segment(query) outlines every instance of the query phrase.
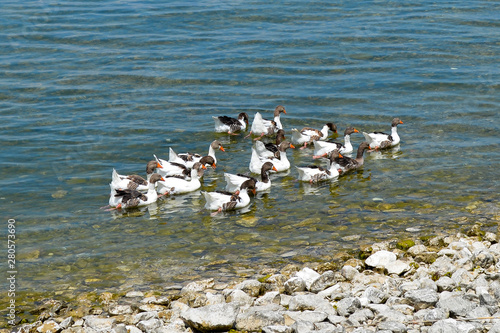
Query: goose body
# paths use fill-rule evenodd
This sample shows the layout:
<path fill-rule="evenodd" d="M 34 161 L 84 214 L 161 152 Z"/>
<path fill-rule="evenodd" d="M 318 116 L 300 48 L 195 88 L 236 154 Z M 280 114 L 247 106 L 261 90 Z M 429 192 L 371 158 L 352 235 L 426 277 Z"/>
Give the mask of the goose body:
<path fill-rule="evenodd" d="M 353 147 L 350 140 L 350 135 L 354 133 L 359 133 L 359 131 L 352 127 L 347 127 L 344 133 L 344 144 L 338 142 L 328 141 L 317 141 L 319 140 L 314 141 L 314 157 L 317 158 L 322 156 L 336 149 L 338 150 L 340 154 L 348 154 L 353 152 Z"/>
<path fill-rule="evenodd" d="M 315 140 L 325 140 L 328 136 L 329 130 L 332 130 L 335 134 L 337 131 L 336 125 L 332 123 L 326 123 L 321 130 L 313 129 L 315 128 L 305 127 L 299 130 L 295 128 L 291 130 L 292 136 L 291 140 L 293 144 L 299 145 L 303 145 L 302 149 L 306 147 L 307 145 Z"/>
<path fill-rule="evenodd" d="M 184 164 L 175 162 L 169 162 L 165 160 L 159 158 L 154 155 L 155 159 L 162 168 L 157 171 L 164 177 L 182 177 L 188 180 L 191 176 L 191 170 L 196 163 L 195 162 L 191 168 Z M 213 157 L 209 156 L 204 156 L 198 161 L 206 170 L 206 166 L 210 166 L 215 169 L 216 165 Z"/>
<path fill-rule="evenodd" d="M 276 135 L 276 139 L 275 143 L 265 143 L 259 140 L 258 139 L 255 143 L 255 149 L 257 153 L 260 158 L 280 158 L 279 145 L 285 138 L 283 129 L 281 129 L 277 131 Z"/>
<path fill-rule="evenodd" d="M 162 176 L 158 174 L 153 174 L 150 179 L 148 186 L 148 190 L 146 194 L 136 190 L 128 189 L 119 189 L 113 188 L 110 183 L 111 190 L 109 202 L 109 205 L 118 209 L 124 209 L 138 207 L 147 205 L 156 202 L 158 197 L 155 187 L 156 183 L 163 180 Z"/>
<path fill-rule="evenodd" d="M 213 116 L 214 121 L 215 125 L 215 132 L 222 133 L 226 132 L 229 134 L 234 134 L 235 132 L 242 131 L 246 129 L 248 125 L 248 114 L 243 112 L 238 115 L 238 118 L 234 118 L 226 116 Z"/>
<path fill-rule="evenodd" d="M 256 135 L 261 135 L 256 140 L 266 135 L 271 135 L 275 133 L 280 129 L 284 129 L 280 120 L 280 113 L 286 113 L 286 109 L 281 105 L 279 105 L 275 108 L 273 120 L 268 120 L 263 118 L 259 111 L 255 114 L 254 119 L 252 123 L 251 130 L 247 137 L 251 135 L 252 133 Z"/>
<path fill-rule="evenodd" d="M 346 156 L 338 157 L 334 158 L 334 163 L 337 168 L 341 169 L 341 172 L 345 173 L 351 170 L 357 169 L 364 164 L 364 157 L 363 157 L 365 150 L 369 149 L 369 144 L 365 141 L 359 145 L 356 158 L 351 158 Z"/>
<path fill-rule="evenodd" d="M 262 165 L 267 162 L 271 162 L 277 170 L 277 172 L 282 172 L 288 170 L 290 167 L 290 163 L 286 155 L 286 149 L 291 148 L 296 148 L 292 144 L 287 141 L 283 141 L 279 147 L 280 154 L 280 158 L 260 158 L 257 152 L 253 146 L 252 149 L 252 153 L 250 162 L 249 167 L 250 171 L 257 174 L 261 172 Z"/>
<path fill-rule="evenodd" d="M 368 142 L 370 149 L 380 149 L 389 148 L 394 146 L 400 143 L 400 138 L 397 132 L 397 125 L 404 123 L 398 118 L 394 118 L 391 123 L 391 135 L 383 132 L 373 132 L 369 133 L 363 132 L 366 142 Z"/>
<path fill-rule="evenodd" d="M 154 172 L 156 168 L 162 168 L 158 162 L 154 161 L 150 161 L 147 163 L 146 170 L 147 177 L 145 180 L 143 177 L 134 174 L 130 175 L 119 175 L 115 169 L 113 169 L 112 174 L 112 181 L 110 184 L 111 187 L 117 189 L 128 189 L 142 191 L 148 191 L 148 186 L 149 180 L 151 176 Z"/>
<path fill-rule="evenodd" d="M 224 175 L 226 182 L 226 191 L 234 192 L 240 188 L 241 184 L 250 179 L 255 179 L 255 188 L 257 192 L 265 191 L 271 187 L 271 181 L 269 178 L 269 171 L 271 170 L 278 171 L 271 162 L 265 162 L 261 168 L 261 179 L 260 181 L 252 177 L 240 174 L 235 174 L 225 173 Z"/>
<path fill-rule="evenodd" d="M 183 164 L 190 168 L 203 157 L 202 155 L 190 153 L 184 153 L 178 154 L 171 148 L 169 148 L 169 158 L 168 162 L 171 162 Z M 215 165 L 217 161 L 215 154 L 215 150 L 225 151 L 222 145 L 218 140 L 215 140 L 210 144 L 207 156 L 211 156 L 214 160 Z"/>
<path fill-rule="evenodd" d="M 163 181 L 158 181 L 158 192 L 162 194 L 182 194 L 192 192 L 198 190 L 201 186 L 200 178 L 202 177 L 203 173 L 203 168 L 206 168 L 200 163 L 198 161 L 190 171 L 190 179 L 186 179 L 181 177 L 172 176 L 170 177 L 165 177 Z"/>
<path fill-rule="evenodd" d="M 250 203 L 250 199 L 248 191 L 255 193 L 255 180 L 247 180 L 241 185 L 241 189 L 237 190 L 233 193 L 229 192 L 221 192 L 217 191 L 211 192 L 201 192 L 204 197 L 206 201 L 205 207 L 206 209 L 219 212 L 224 211 L 240 209 L 249 205 Z"/>
<path fill-rule="evenodd" d="M 299 175 L 298 179 L 302 181 L 307 181 L 313 183 L 321 181 L 328 180 L 335 178 L 339 176 L 339 172 L 334 161 L 334 159 L 342 155 L 339 155 L 338 150 L 334 150 L 329 153 L 329 167 L 325 168 L 315 165 L 303 167 L 296 167 L 298 171 Z"/>

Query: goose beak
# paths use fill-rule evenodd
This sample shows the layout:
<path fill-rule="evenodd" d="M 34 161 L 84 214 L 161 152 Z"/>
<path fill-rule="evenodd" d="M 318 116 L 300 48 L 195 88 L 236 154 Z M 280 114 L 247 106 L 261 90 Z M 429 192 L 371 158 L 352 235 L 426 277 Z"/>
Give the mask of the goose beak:
<path fill-rule="evenodd" d="M 355 134 L 356 133 L 358 133 L 360 132 L 356 129 L 354 129 Z"/>
<path fill-rule="evenodd" d="M 225 149 L 221 146 L 220 145 L 219 150 L 220 150 L 224 152 L 225 152 Z"/>
<path fill-rule="evenodd" d="M 290 144 L 290 148 L 294 148 L 296 147 L 292 144 Z"/>
<path fill-rule="evenodd" d="M 157 161 L 157 166 L 155 167 L 162 169 L 163 168 L 161 164 L 158 162 Z"/>
<path fill-rule="evenodd" d="M 273 171 L 279 172 L 278 171 L 274 165 L 272 168 Z"/>
<path fill-rule="evenodd" d="M 342 158 L 344 157 L 339 153 L 339 157 Z"/>
<path fill-rule="evenodd" d="M 162 176 L 160 179 L 161 181 L 165 181 L 165 180 Z"/>
<path fill-rule="evenodd" d="M 201 165 L 201 168 L 205 170 L 207 169 L 205 165 Z"/>
<path fill-rule="evenodd" d="M 214 162 L 212 165 L 213 170 L 214 169 L 216 169 L 216 165 Z"/>
<path fill-rule="evenodd" d="M 403 124 L 404 123 L 400 120 L 399 124 Z"/>

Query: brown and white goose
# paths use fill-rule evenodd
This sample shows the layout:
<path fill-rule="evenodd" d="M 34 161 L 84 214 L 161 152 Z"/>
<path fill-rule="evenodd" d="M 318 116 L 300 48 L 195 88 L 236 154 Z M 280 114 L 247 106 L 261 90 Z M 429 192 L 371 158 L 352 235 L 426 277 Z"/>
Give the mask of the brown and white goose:
<path fill-rule="evenodd" d="M 182 153 L 178 154 L 174 152 L 172 148 L 169 148 L 169 162 L 181 163 L 185 165 L 190 168 L 203 157 L 202 155 L 193 153 Z M 214 160 L 215 165 L 217 161 L 215 155 L 215 150 L 220 150 L 224 152 L 225 150 L 222 145 L 218 140 L 215 140 L 210 144 L 207 156 L 211 156 Z"/>
<path fill-rule="evenodd" d="M 369 144 L 365 141 L 359 145 L 357 152 L 356 158 L 351 158 L 346 156 L 338 157 L 334 158 L 334 163 L 336 164 L 338 169 L 341 169 L 341 172 L 344 173 L 348 171 L 356 169 L 360 167 L 364 164 L 364 157 L 363 157 L 365 150 L 369 149 Z"/>
<path fill-rule="evenodd" d="M 339 170 L 335 161 L 336 158 L 343 157 L 339 153 L 337 149 L 335 149 L 327 154 L 329 162 L 328 168 L 324 168 L 319 166 L 314 165 L 303 167 L 296 167 L 299 173 L 298 179 L 301 181 L 307 181 L 311 183 L 315 183 L 320 181 L 333 179 L 339 176 Z"/>
<path fill-rule="evenodd" d="M 269 177 L 269 171 L 273 170 L 277 172 L 277 170 L 271 162 L 267 162 L 262 165 L 261 170 L 261 179 L 260 181 L 253 177 L 241 174 L 237 174 L 223 173 L 226 181 L 226 191 L 233 192 L 239 189 L 242 183 L 249 179 L 255 179 L 255 187 L 257 192 L 264 191 L 271 187 L 271 181 Z"/>
<path fill-rule="evenodd" d="M 238 115 L 238 118 L 234 118 L 226 116 L 213 116 L 215 124 L 215 132 L 222 133 L 226 132 L 232 135 L 236 135 L 235 131 L 236 132 L 243 131 L 247 128 L 249 120 L 248 113 L 243 112 Z"/>
<path fill-rule="evenodd" d="M 383 132 L 373 132 L 369 133 L 363 132 L 366 141 L 368 142 L 370 149 L 380 149 L 389 148 L 394 146 L 400 143 L 400 138 L 397 132 L 397 126 L 404 123 L 398 118 L 394 118 L 391 123 L 391 135 Z"/>
<path fill-rule="evenodd" d="M 286 150 L 289 148 L 295 148 L 291 143 L 285 140 L 279 145 L 280 157 L 279 159 L 275 158 L 260 158 L 257 153 L 254 147 L 252 147 L 252 152 L 251 159 L 249 164 L 249 168 L 251 172 L 258 174 L 261 172 L 262 165 L 266 162 L 272 162 L 274 166 L 278 172 L 282 172 L 288 170 L 290 167 L 290 163 L 286 155 Z"/>
<path fill-rule="evenodd" d="M 285 106 L 279 105 L 274 109 L 274 116 L 273 120 L 268 120 L 263 118 L 259 111 L 256 113 L 253 120 L 250 132 L 245 138 L 252 134 L 257 135 L 261 135 L 254 140 L 258 140 L 265 135 L 271 135 L 275 133 L 280 129 L 283 129 L 280 119 L 280 114 L 282 113 L 286 114 Z"/>
<path fill-rule="evenodd" d="M 337 129 L 336 125 L 330 122 L 330 123 L 325 124 L 321 130 L 316 129 L 308 127 L 304 127 L 299 131 L 298 129 L 294 128 L 291 130 L 292 136 L 291 140 L 293 144 L 300 145 L 304 145 L 299 149 L 304 149 L 310 143 L 316 140 L 325 140 L 328 136 L 329 130 L 337 134 Z"/>
<path fill-rule="evenodd" d="M 191 170 L 195 164 L 191 168 L 181 163 L 171 162 L 161 159 L 154 155 L 155 159 L 162 168 L 158 169 L 158 173 L 165 177 L 180 177 L 185 179 L 189 179 L 191 174 Z M 209 156 L 203 156 L 197 163 L 200 163 L 205 170 L 207 166 L 211 166 L 213 169 L 217 168 L 213 157 Z"/>
<path fill-rule="evenodd" d="M 353 151 L 353 147 L 350 140 L 350 135 L 354 133 L 359 133 L 359 131 L 352 127 L 347 127 L 344 133 L 344 144 L 338 142 L 332 141 L 317 141 L 319 140 L 314 141 L 314 154 L 313 158 L 318 158 L 322 157 L 326 154 L 336 149 L 338 150 L 340 154 L 348 154 Z"/>
<path fill-rule="evenodd" d="M 281 129 L 277 131 L 276 136 L 275 143 L 265 143 L 259 140 L 255 142 L 255 149 L 260 158 L 280 158 L 279 146 L 285 139 L 285 130 Z"/>
<path fill-rule="evenodd" d="M 255 180 L 250 179 L 241 184 L 241 189 L 234 192 L 234 193 L 223 191 L 206 192 L 202 191 L 202 195 L 204 196 L 206 201 L 205 208 L 209 210 L 216 211 L 212 216 L 222 211 L 224 211 L 240 209 L 249 205 L 250 203 L 250 198 L 248 192 L 249 190 L 255 195 Z"/>
<path fill-rule="evenodd" d="M 160 175 L 156 173 L 150 177 L 150 180 L 148 186 L 148 190 L 146 194 L 136 190 L 126 189 L 115 189 L 110 185 L 111 190 L 109 202 L 109 205 L 118 209 L 124 209 L 138 207 L 147 205 L 157 201 L 158 195 L 156 191 L 155 186 L 158 181 L 162 181 L 165 179 Z"/>
<path fill-rule="evenodd" d="M 143 177 L 136 174 L 128 175 L 119 175 L 115 169 L 113 169 L 112 174 L 112 181 L 110 186 L 116 189 L 128 189 L 133 190 L 144 191 L 148 189 L 148 183 L 152 174 L 154 173 L 157 168 L 161 169 L 162 167 L 157 161 L 153 160 L 147 163 L 146 168 L 146 173 L 147 177 L 145 180 Z"/>

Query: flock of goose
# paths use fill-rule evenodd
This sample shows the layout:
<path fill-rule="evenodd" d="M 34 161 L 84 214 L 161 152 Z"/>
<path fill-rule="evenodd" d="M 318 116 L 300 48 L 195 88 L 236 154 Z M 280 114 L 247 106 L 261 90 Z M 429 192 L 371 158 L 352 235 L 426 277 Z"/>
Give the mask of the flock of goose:
<path fill-rule="evenodd" d="M 312 166 L 296 166 L 299 180 L 313 183 L 333 179 L 363 165 L 364 161 L 363 155 L 366 150 L 377 150 L 393 147 L 399 144 L 400 138 L 397 132 L 397 126 L 404 123 L 397 117 L 392 120 L 390 134 L 382 132 L 362 133 L 365 139 L 359 146 L 355 158 L 344 156 L 354 151 L 349 135 L 360 132 L 352 127 L 347 127 L 344 132 L 344 143 L 327 140 L 330 131 L 337 133 L 337 126 L 332 123 L 326 123 L 321 130 L 307 127 L 300 129 L 291 129 L 291 140 L 287 142 L 280 118 L 281 113 L 287 114 L 285 108 L 280 105 L 275 108 L 273 120 L 264 119 L 258 111 L 255 115 L 249 133 L 245 138 L 252 135 L 257 136 L 251 151 L 249 169 L 251 173 L 260 174 L 260 179 L 247 175 L 225 173 L 226 186 L 225 191 L 201 192 L 206 201 L 205 208 L 214 211 L 213 215 L 223 211 L 238 209 L 248 206 L 251 200 L 249 194 L 270 189 L 269 171 L 282 172 L 290 169 L 290 163 L 286 155 L 287 149 L 298 146 L 302 149 L 314 147 L 313 159 L 323 158 L 327 160 L 328 167 Z M 154 159 L 146 164 L 146 179 L 138 175 L 120 175 L 113 168 L 109 204 L 112 209 L 125 209 L 147 205 L 154 202 L 161 196 L 187 193 L 198 190 L 201 186 L 200 179 L 207 167 L 216 168 L 217 160 L 215 154 L 216 150 L 226 151 L 217 139 L 210 144 L 208 154 L 204 156 L 190 153 L 176 153 L 170 147 L 168 160 L 160 159 L 154 155 Z M 225 116 L 214 116 L 215 132 L 235 135 L 248 129 L 249 123 L 248 114 L 243 112 L 236 118 Z M 266 143 L 260 140 L 265 137 L 272 137 L 274 141 Z"/>

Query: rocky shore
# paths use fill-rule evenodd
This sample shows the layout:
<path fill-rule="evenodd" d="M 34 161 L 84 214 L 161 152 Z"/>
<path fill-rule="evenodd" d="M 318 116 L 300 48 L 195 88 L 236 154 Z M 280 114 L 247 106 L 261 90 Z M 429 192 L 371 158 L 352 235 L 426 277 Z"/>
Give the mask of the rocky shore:
<path fill-rule="evenodd" d="M 327 263 L 301 267 L 289 265 L 278 271 L 263 272 L 258 278 L 221 284 L 211 279 L 193 282 L 183 286 L 168 286 L 161 292 L 130 291 L 122 295 L 106 292 L 98 295 L 94 301 L 82 299 L 70 304 L 53 299 L 44 301 L 38 308 L 38 317 L 35 322 L 18 326 L 13 330 L 20 332 L 36 332 L 87 333 L 102 332 L 131 333 L 244 332 L 289 333 L 322 332 L 433 332 L 500 332 L 500 247 L 498 234 L 482 231 L 476 225 L 465 234 L 438 236 L 423 240 L 388 241 L 361 248 L 358 258 L 346 260 L 340 269 L 335 269 Z"/>

